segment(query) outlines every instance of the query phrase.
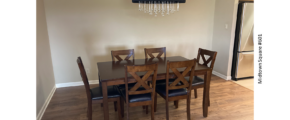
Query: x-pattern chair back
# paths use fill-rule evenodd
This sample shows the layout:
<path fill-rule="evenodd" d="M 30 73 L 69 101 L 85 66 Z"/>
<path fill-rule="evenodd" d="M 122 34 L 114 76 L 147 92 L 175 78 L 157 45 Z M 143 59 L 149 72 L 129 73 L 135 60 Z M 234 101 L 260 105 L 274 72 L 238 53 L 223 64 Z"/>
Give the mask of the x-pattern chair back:
<path fill-rule="evenodd" d="M 194 60 L 185 61 L 175 62 L 167 62 L 167 71 L 166 82 L 167 86 L 169 82 L 169 70 L 170 70 L 176 75 L 177 79 L 174 80 L 168 87 L 168 90 L 178 89 L 185 88 L 191 89 L 191 84 L 193 80 L 194 71 L 195 67 L 196 59 L 192 59 Z M 182 73 L 177 70 L 177 68 L 184 68 L 184 67 L 186 68 Z M 189 72 L 190 78 L 188 82 L 185 78 L 186 77 Z M 181 82 L 184 84 L 179 84 L 177 83 Z"/>
<path fill-rule="evenodd" d="M 156 63 L 165 63 L 166 59 L 166 57 L 162 58 L 160 57 L 156 57 L 158 58 L 149 58 L 145 59 L 145 64 Z"/>
<path fill-rule="evenodd" d="M 118 61 L 122 61 L 123 59 L 118 55 L 127 55 L 125 59 L 124 57 L 124 60 L 129 60 L 131 57 L 132 55 L 134 60 L 134 49 L 130 49 L 128 50 L 123 50 L 111 51 L 112 60 L 115 61 L 115 57 Z"/>
<path fill-rule="evenodd" d="M 216 58 L 217 52 L 213 51 L 211 51 L 204 49 L 199 48 L 198 54 L 197 56 L 197 60 L 198 64 L 200 62 L 200 58 L 202 58 L 203 62 L 202 66 L 203 65 L 207 66 L 213 69 L 215 60 Z M 205 55 L 208 55 L 209 57 L 206 61 Z M 207 65 L 211 62 L 210 66 Z"/>
<path fill-rule="evenodd" d="M 128 91 L 129 96 L 130 95 L 139 94 L 151 93 L 156 90 L 153 88 L 155 88 L 157 73 L 157 69 L 158 65 L 155 63 L 156 64 L 143 65 L 125 66 L 126 71 L 125 78 L 125 83 L 128 84 L 127 72 L 128 73 L 138 82 Z M 153 74 L 152 80 L 153 86 L 151 87 L 146 84 L 147 79 L 151 76 L 152 72 Z M 136 74 L 136 72 L 148 72 L 140 78 L 139 75 Z M 140 88 L 141 86 L 146 90 L 138 90 L 139 86 Z M 126 90 L 128 90 L 128 88 L 126 85 Z"/>
<path fill-rule="evenodd" d="M 145 54 L 145 58 L 149 58 L 148 57 L 149 54 L 150 58 L 154 58 L 155 56 L 151 53 L 160 53 L 156 56 L 157 58 L 162 56 L 164 53 L 164 57 L 166 57 L 166 47 L 161 47 L 163 48 L 144 48 Z"/>

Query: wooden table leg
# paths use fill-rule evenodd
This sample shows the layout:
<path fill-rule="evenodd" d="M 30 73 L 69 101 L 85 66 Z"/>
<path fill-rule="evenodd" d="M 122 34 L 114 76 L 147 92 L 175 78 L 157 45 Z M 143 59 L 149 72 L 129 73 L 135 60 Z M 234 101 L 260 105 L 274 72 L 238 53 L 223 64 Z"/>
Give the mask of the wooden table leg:
<path fill-rule="evenodd" d="M 209 82 L 208 87 L 208 106 L 210 106 L 210 88 L 211 80 L 212 72 L 211 70 L 209 77 L 209 81 L 208 84 Z"/>
<path fill-rule="evenodd" d="M 207 71 L 206 76 L 205 74 L 205 79 L 204 83 L 205 81 L 204 85 L 203 98 L 203 116 L 206 117 L 207 117 L 208 113 L 208 109 L 209 95 L 209 88 L 210 80 L 211 76 L 210 78 L 211 73 L 210 72 L 212 71 Z"/>
<path fill-rule="evenodd" d="M 103 108 L 104 116 L 104 120 L 109 120 L 109 115 L 108 106 L 108 102 L 107 87 L 107 83 L 106 82 L 102 82 L 102 86 L 103 100 Z"/>

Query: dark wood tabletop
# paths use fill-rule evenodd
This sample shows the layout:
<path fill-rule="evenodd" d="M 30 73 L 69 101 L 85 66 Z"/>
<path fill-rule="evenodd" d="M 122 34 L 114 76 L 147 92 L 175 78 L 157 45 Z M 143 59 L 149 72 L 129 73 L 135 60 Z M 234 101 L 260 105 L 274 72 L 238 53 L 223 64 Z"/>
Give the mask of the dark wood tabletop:
<path fill-rule="evenodd" d="M 97 64 L 99 72 L 99 76 L 101 81 L 123 80 L 125 76 L 125 72 L 124 65 L 138 65 L 154 63 L 158 63 L 158 69 L 157 73 L 159 76 L 166 73 L 166 62 L 169 61 L 182 61 L 189 60 L 185 58 L 180 56 L 172 56 L 174 57 L 157 58 L 139 59 L 128 60 L 118 61 L 99 62 Z M 195 66 L 195 71 L 205 71 L 211 69 L 208 67 L 203 65 L 197 64 L 196 68 Z M 144 75 L 146 73 L 139 72 L 141 73 L 136 73 L 140 76 Z M 183 72 L 182 68 L 178 70 Z M 159 79 L 162 79 L 162 77 L 159 77 Z"/>

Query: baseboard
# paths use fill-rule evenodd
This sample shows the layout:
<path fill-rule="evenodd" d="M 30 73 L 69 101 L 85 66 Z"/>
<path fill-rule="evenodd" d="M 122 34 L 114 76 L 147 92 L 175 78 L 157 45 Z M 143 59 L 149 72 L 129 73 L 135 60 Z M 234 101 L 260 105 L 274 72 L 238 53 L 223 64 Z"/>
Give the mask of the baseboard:
<path fill-rule="evenodd" d="M 212 71 L 212 75 L 213 74 L 226 80 L 231 80 L 231 76 L 226 76 L 218 72 L 214 71 Z"/>
<path fill-rule="evenodd" d="M 68 87 L 77 86 L 84 85 L 82 81 L 78 81 L 80 82 L 75 82 L 61 83 L 56 84 L 56 88 Z M 99 80 L 89 80 L 89 84 L 99 84 Z"/>
<path fill-rule="evenodd" d="M 42 117 L 51 99 L 56 89 L 56 86 L 54 86 L 51 91 L 45 102 L 39 112 L 36 119 L 39 120 L 41 120 Z"/>

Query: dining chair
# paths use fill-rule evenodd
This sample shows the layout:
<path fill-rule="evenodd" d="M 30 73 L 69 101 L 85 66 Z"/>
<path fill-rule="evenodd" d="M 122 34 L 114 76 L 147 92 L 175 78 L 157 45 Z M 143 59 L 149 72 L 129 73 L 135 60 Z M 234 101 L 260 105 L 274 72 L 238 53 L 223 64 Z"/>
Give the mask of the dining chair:
<path fill-rule="evenodd" d="M 157 57 L 156 55 L 157 58 L 162 56 L 163 53 L 165 58 L 166 56 L 166 47 L 162 47 L 160 48 L 144 48 L 145 56 L 145 58 L 149 58 L 147 57 L 150 56 L 150 58 L 154 58 L 155 56 L 151 53 L 158 53 Z"/>
<path fill-rule="evenodd" d="M 117 61 L 119 62 L 124 60 L 128 61 L 131 57 L 131 55 L 134 61 L 134 49 L 129 49 L 127 50 L 115 50 L 111 51 L 111 53 L 112 61 L 116 62 Z M 119 85 L 115 87 L 123 88 L 124 90 L 125 86 L 124 83 L 123 85 Z M 123 59 L 119 56 L 121 55 L 125 55 L 127 56 Z M 130 84 L 129 86 L 131 87 L 135 85 L 136 84 Z M 115 101 L 114 106 L 116 106 L 116 102 Z M 116 112 L 116 107 L 114 107 L 115 109 Z"/>
<path fill-rule="evenodd" d="M 127 50 L 117 50 L 111 51 L 111 55 L 113 63 L 114 62 L 116 62 L 115 57 L 117 60 L 117 62 L 120 62 L 124 60 L 124 61 L 128 62 L 132 62 L 129 60 L 131 57 L 132 56 L 134 62 L 134 49 L 129 49 Z M 125 89 L 125 84 L 120 84 L 122 85 L 115 86 L 118 87 L 120 89 Z M 128 86 L 130 88 L 134 86 L 136 84 L 134 83 L 129 83 Z M 148 114 L 148 106 L 143 106 L 143 109 L 146 109 L 146 114 Z M 120 55 L 128 55 L 123 59 L 120 56 Z M 124 109 L 123 107 L 124 105 L 122 101 L 121 106 L 122 110 Z M 124 111 L 122 111 L 122 116 L 124 116 Z M 116 106 L 116 102 L 115 101 L 114 106 Z M 115 109 L 116 112 L 116 107 L 114 107 Z"/>
<path fill-rule="evenodd" d="M 211 68 L 213 70 L 214 65 L 217 54 L 217 52 L 216 51 L 212 51 L 200 48 L 199 47 L 197 58 L 197 63 L 203 65 L 204 65 Z M 195 98 L 197 98 L 197 89 L 200 88 L 204 88 L 204 79 L 203 79 L 199 77 L 195 76 L 192 84 L 192 88 L 194 91 Z M 209 98 L 208 104 L 210 107 L 210 97 L 207 98 Z M 206 60 L 206 56 L 210 57 Z M 202 64 L 200 59 L 202 59 L 203 63 Z M 204 77 L 205 79 L 205 74 Z"/>
<path fill-rule="evenodd" d="M 195 70 L 196 63 L 196 59 L 192 59 L 194 60 L 183 61 L 171 62 L 167 61 L 166 76 L 166 81 L 164 84 L 160 84 L 156 85 L 156 93 L 157 93 L 166 100 L 166 119 L 169 120 L 169 115 L 168 102 L 173 101 L 177 101 L 182 99 L 186 99 L 187 101 L 187 119 L 190 120 L 190 111 L 191 91 L 191 83 L 192 83 Z M 171 72 L 178 77 L 177 78 L 176 80 L 175 78 L 173 82 L 169 82 L 169 76 L 170 72 Z M 155 100 L 154 111 L 156 111 L 157 104 L 157 100 L 156 98 L 157 94 L 155 94 Z M 188 82 L 185 78 L 185 76 L 189 73 L 191 79 Z M 182 73 L 178 70 L 180 70 L 183 69 L 185 70 Z"/>
<path fill-rule="evenodd" d="M 77 60 L 78 65 L 80 72 L 81 77 L 85 87 L 87 98 L 88 105 L 87 114 L 88 120 L 92 120 L 92 103 L 101 104 L 103 103 L 103 98 L 102 91 L 101 87 L 96 87 L 91 89 L 89 84 L 85 69 L 82 62 L 81 57 L 78 57 Z M 122 120 L 121 111 L 120 101 L 121 101 L 119 92 L 118 92 L 116 87 L 112 86 L 108 86 L 108 102 L 117 102 L 117 108 L 119 120 Z"/>
<path fill-rule="evenodd" d="M 120 90 L 122 97 L 126 102 L 127 107 L 127 120 L 129 120 L 129 107 L 140 106 L 147 106 L 151 105 L 151 120 L 154 120 L 154 107 L 155 83 L 156 81 L 158 64 L 156 63 L 152 64 L 140 65 L 134 65 L 130 66 L 125 65 L 125 81 L 124 79 L 125 85 L 125 89 L 120 89 Z M 128 83 L 134 81 L 132 80 L 136 80 L 136 84 L 131 88 L 129 88 Z M 149 86 L 145 83 L 150 80 L 154 81 L 153 82 L 152 86 Z M 137 72 L 143 72 L 146 74 L 140 78 Z M 128 73 L 131 76 L 133 77 L 128 77 Z"/>
<path fill-rule="evenodd" d="M 211 68 L 213 70 L 214 65 L 217 53 L 216 51 L 212 51 L 200 48 L 199 47 L 197 58 L 197 63 L 201 65 L 204 65 Z M 192 90 L 194 90 L 194 95 L 196 99 L 197 97 L 197 89 L 200 88 L 204 88 L 204 79 L 200 78 L 201 77 L 195 76 L 194 77 L 192 83 L 191 91 Z M 178 101 L 175 101 L 174 105 L 178 107 Z M 208 106 L 210 106 L 210 98 L 208 95 L 209 100 L 208 102 Z M 187 77 L 185 79 L 188 81 L 191 79 Z M 203 63 L 202 64 L 200 59 L 202 59 Z M 206 56 L 208 56 L 208 58 L 206 61 Z M 205 79 L 206 75 L 204 75 L 204 77 Z"/>
<path fill-rule="evenodd" d="M 214 65 L 217 54 L 217 52 L 216 51 L 212 51 L 200 48 L 199 49 L 197 57 L 197 63 L 203 65 L 204 65 L 211 68 L 213 70 Z M 204 86 L 204 79 L 203 79 L 199 77 L 195 76 L 194 79 L 193 83 L 192 84 L 192 88 L 194 91 L 195 98 L 197 98 L 197 89 L 199 88 L 203 88 Z M 205 56 L 209 56 L 210 57 L 206 60 Z M 202 64 L 200 59 L 202 59 L 203 63 Z"/>
<path fill-rule="evenodd" d="M 130 59 L 131 55 L 134 61 L 134 49 L 129 49 L 127 50 L 119 50 L 111 51 L 112 61 L 115 61 L 115 57 L 118 61 L 122 61 L 123 60 L 120 56 L 121 55 L 127 55 L 125 59 L 123 59 L 129 61 L 128 60 Z M 125 89 L 125 85 L 123 83 L 122 85 L 118 85 L 118 88 L 123 89 Z M 130 89 L 132 87 L 136 84 L 134 83 L 130 83 L 129 86 Z"/>
<path fill-rule="evenodd" d="M 146 61 L 146 62 L 148 61 L 152 61 L 155 57 L 153 54 L 154 53 L 158 53 L 158 55 L 156 57 L 157 59 L 161 60 L 163 59 L 159 57 L 163 56 L 161 55 L 164 54 L 164 58 L 166 58 L 166 47 L 162 47 L 160 48 L 144 48 L 145 55 Z M 166 81 L 162 81 L 158 80 L 157 82 L 156 80 L 156 84 L 164 83 Z M 150 58 L 147 57 L 149 56 Z"/>

